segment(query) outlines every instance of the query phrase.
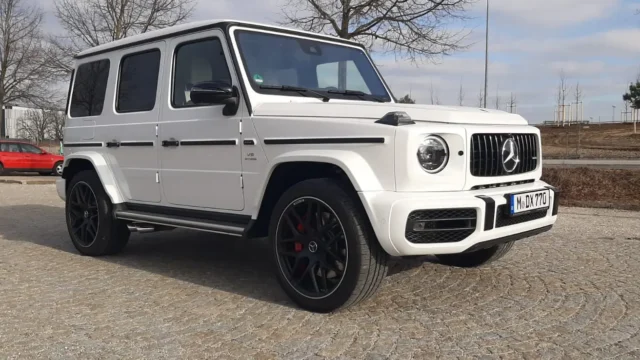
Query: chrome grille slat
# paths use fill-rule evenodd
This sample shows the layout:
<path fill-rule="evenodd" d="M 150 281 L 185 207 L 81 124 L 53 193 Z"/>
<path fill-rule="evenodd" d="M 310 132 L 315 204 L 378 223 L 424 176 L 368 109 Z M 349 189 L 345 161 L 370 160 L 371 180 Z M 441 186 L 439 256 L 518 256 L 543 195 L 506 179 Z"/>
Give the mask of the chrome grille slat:
<path fill-rule="evenodd" d="M 471 140 L 470 169 L 472 176 L 483 177 L 492 177 L 507 176 L 521 174 L 533 171 L 537 168 L 538 162 L 538 138 L 536 134 L 505 134 L 473 134 Z M 519 149 L 520 163 L 512 173 L 507 173 L 502 166 L 502 143 L 508 136 L 512 136 Z"/>

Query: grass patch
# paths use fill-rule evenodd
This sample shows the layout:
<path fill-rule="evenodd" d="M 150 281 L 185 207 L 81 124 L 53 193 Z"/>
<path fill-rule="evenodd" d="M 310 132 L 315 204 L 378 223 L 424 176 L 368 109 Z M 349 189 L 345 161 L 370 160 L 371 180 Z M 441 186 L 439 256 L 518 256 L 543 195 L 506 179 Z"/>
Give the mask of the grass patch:
<path fill-rule="evenodd" d="M 562 206 L 609 208 L 640 211 L 640 170 L 620 170 L 577 168 L 545 168 L 543 172 L 543 180 L 554 186 L 558 187 L 561 191 L 560 202 Z"/>

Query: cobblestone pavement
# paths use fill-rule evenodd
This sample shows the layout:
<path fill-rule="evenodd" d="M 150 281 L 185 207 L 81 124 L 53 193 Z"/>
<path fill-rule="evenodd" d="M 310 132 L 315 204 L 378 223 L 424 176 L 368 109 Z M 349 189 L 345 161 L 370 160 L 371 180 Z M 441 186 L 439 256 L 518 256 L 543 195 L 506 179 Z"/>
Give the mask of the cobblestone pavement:
<path fill-rule="evenodd" d="M 552 232 L 518 243 L 506 258 L 486 268 L 469 270 L 447 268 L 428 258 L 398 261 L 375 298 L 357 308 L 330 315 L 311 314 L 294 308 L 272 277 L 263 242 L 237 240 L 184 231 L 134 236 L 124 254 L 100 259 L 78 256 L 67 237 L 62 206 L 52 186 L 28 186 L 0 184 L 0 358 L 97 359 L 123 358 L 174 359 L 266 359 L 381 358 L 404 359 L 459 358 L 518 359 L 571 359 L 640 358 L 640 213 L 568 208 L 561 209 L 562 218 Z"/>

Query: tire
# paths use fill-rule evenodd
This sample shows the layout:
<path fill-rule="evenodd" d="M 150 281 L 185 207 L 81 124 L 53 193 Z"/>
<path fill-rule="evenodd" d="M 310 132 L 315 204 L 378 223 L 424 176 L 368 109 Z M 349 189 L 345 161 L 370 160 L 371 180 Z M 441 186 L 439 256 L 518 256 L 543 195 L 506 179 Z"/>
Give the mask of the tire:
<path fill-rule="evenodd" d="M 74 246 L 82 255 L 95 256 L 112 255 L 122 251 L 128 242 L 130 234 L 125 222 L 113 218 L 113 206 L 102 185 L 96 173 L 90 169 L 79 173 L 71 179 L 67 191 L 65 211 L 68 231 Z M 93 221 L 93 225 L 83 225 Z"/>
<path fill-rule="evenodd" d="M 56 176 L 60 176 L 62 175 L 63 167 L 63 162 L 60 161 L 55 163 L 52 169 L 52 174 Z"/>
<path fill-rule="evenodd" d="M 375 235 L 364 210 L 355 196 L 332 179 L 312 179 L 298 183 L 287 190 L 277 202 L 271 216 L 269 231 L 269 238 L 277 278 L 284 291 L 298 306 L 309 311 L 325 313 L 355 305 L 370 297 L 376 292 L 387 273 L 388 254 L 382 249 Z M 293 240 L 284 236 L 292 236 Z M 302 213 L 302 217 L 296 215 Z"/>
<path fill-rule="evenodd" d="M 2 163 L 0 163 L 0 175 L 4 175 L 5 172 L 4 167 Z"/>
<path fill-rule="evenodd" d="M 486 265 L 503 257 L 512 249 L 514 242 L 510 242 L 501 244 L 488 248 L 469 253 L 440 255 L 436 256 L 442 264 L 450 266 L 466 268 L 472 268 Z"/>

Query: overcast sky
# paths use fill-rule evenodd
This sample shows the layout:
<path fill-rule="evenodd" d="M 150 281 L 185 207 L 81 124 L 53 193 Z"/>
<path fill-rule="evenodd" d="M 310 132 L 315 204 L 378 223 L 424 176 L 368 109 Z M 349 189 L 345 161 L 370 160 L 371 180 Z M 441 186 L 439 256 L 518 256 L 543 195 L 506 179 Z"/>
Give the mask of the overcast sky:
<path fill-rule="evenodd" d="M 636 9 L 640 9 L 640 0 L 491 0 L 490 24 L 489 107 L 495 107 L 496 93 L 500 96 L 503 110 L 512 91 L 516 96 L 518 104 L 517 111 L 532 122 L 552 121 L 559 73 L 563 68 L 572 88 L 578 80 L 584 89 L 585 119 L 602 117 L 603 122 L 612 119 L 612 105 L 616 105 L 616 120 L 623 105 L 621 97 L 628 85 L 640 72 L 640 15 L 635 15 Z M 433 83 L 434 91 L 442 104 L 456 104 L 461 83 L 465 93 L 465 106 L 477 106 L 479 94 L 483 87 L 484 69 L 484 22 L 485 0 L 479 0 L 467 14 L 473 18 L 464 25 L 474 31 L 469 38 L 470 48 L 432 63 L 415 64 L 392 57 L 374 54 L 375 59 L 395 95 L 399 98 L 410 91 L 418 103 L 430 103 L 430 89 Z M 280 6 L 283 0 L 200 0 L 192 20 L 223 18 L 273 23 L 280 19 Z M 32 0 L 41 4 L 49 12 L 46 21 L 47 31 L 60 31 L 51 7 L 54 0 Z"/>

